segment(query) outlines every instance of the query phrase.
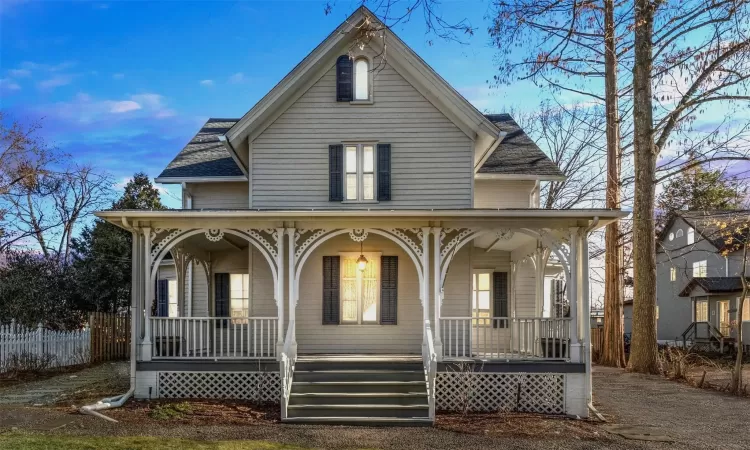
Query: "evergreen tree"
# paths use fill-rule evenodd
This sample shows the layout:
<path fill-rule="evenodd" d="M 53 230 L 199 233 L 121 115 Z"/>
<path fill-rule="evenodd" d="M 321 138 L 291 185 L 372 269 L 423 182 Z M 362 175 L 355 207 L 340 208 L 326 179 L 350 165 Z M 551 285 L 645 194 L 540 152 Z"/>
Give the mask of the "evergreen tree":
<path fill-rule="evenodd" d="M 723 171 L 717 170 L 706 170 L 698 165 L 690 169 L 682 172 L 680 176 L 673 178 L 664 186 L 664 191 L 656 198 L 657 218 L 657 232 L 666 224 L 674 213 L 680 211 L 702 211 L 733 210 L 742 208 L 745 204 L 746 186 L 743 182 L 734 178 L 726 177 Z"/>
<path fill-rule="evenodd" d="M 76 300 L 81 310 L 92 311 L 117 312 L 127 307 L 130 303 L 132 260 L 132 237 L 130 233 L 102 220 L 97 220 L 92 226 L 84 228 L 79 237 L 73 240 L 74 259 L 73 264 L 76 274 Z M 123 195 L 111 207 L 116 210 L 135 209 L 146 209 L 157 210 L 166 209 L 162 203 L 158 191 L 145 173 L 137 173 L 125 187 Z"/>

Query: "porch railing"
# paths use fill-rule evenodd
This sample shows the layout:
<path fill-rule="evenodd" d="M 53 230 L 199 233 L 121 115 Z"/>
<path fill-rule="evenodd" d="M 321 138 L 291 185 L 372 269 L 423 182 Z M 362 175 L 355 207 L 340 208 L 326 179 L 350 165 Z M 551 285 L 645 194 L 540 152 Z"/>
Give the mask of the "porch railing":
<path fill-rule="evenodd" d="M 568 360 L 571 355 L 569 350 L 571 318 L 544 318 L 540 317 L 524 318 L 493 317 L 489 318 L 453 317 L 442 317 L 440 321 L 440 330 L 443 347 L 443 359 L 457 358 L 508 359 L 543 359 Z"/>
<path fill-rule="evenodd" d="M 281 390 L 282 397 L 281 412 L 282 419 L 286 418 L 288 413 L 288 406 L 290 397 L 295 365 L 297 357 L 296 349 L 293 343 L 296 339 L 295 335 L 296 331 L 295 320 L 291 320 L 287 332 L 281 355 L 280 362 Z"/>
<path fill-rule="evenodd" d="M 275 359 L 278 318 L 274 317 L 157 317 L 152 317 L 149 324 L 152 341 L 152 359 L 190 358 L 195 359 Z"/>

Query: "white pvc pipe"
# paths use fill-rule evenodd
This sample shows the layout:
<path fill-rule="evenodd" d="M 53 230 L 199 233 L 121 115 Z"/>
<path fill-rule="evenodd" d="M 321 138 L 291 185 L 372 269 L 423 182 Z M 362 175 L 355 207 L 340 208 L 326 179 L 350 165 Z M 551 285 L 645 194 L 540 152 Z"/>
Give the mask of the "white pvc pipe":
<path fill-rule="evenodd" d="M 126 393 L 115 397 L 105 398 L 94 404 L 82 406 L 79 410 L 81 414 L 92 415 L 113 422 L 118 421 L 99 412 L 100 411 L 120 407 L 132 396 L 135 390 L 136 382 L 136 324 L 135 315 L 138 309 L 134 306 L 131 306 L 131 347 L 130 370 L 130 388 Z"/>

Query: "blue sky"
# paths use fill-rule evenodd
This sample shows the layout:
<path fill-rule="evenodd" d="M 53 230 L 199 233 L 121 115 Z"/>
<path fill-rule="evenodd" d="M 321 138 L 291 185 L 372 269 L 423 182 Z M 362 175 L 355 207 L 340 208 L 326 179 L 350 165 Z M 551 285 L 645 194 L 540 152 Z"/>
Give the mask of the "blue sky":
<path fill-rule="evenodd" d="M 256 2 L 250 1 L 181 2 L 171 1 L 68 2 L 4 0 L 0 20 L 0 107 L 22 122 L 43 118 L 43 136 L 82 163 L 91 163 L 121 181 L 140 169 L 155 177 L 208 117 L 240 117 L 248 110 L 358 6 L 358 1 L 338 1 L 330 15 L 324 15 L 325 0 Z M 447 1 L 442 8 L 447 17 L 465 17 L 480 30 L 465 44 L 442 41 L 425 34 L 423 21 L 418 17 L 394 31 L 456 88 L 483 111 L 500 112 L 521 104 L 531 108 L 540 102 L 544 93 L 527 84 L 501 89 L 490 88 L 487 82 L 494 75 L 493 56 L 486 30 L 487 3 Z"/>

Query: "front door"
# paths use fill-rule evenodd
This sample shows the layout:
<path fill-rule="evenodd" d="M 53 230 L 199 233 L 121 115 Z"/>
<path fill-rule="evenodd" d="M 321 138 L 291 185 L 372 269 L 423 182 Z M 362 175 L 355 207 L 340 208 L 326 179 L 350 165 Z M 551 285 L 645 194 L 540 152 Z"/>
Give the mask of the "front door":
<path fill-rule="evenodd" d="M 729 336 L 731 331 L 730 326 L 729 301 L 727 300 L 717 301 L 717 318 L 719 331 L 725 336 Z"/>

